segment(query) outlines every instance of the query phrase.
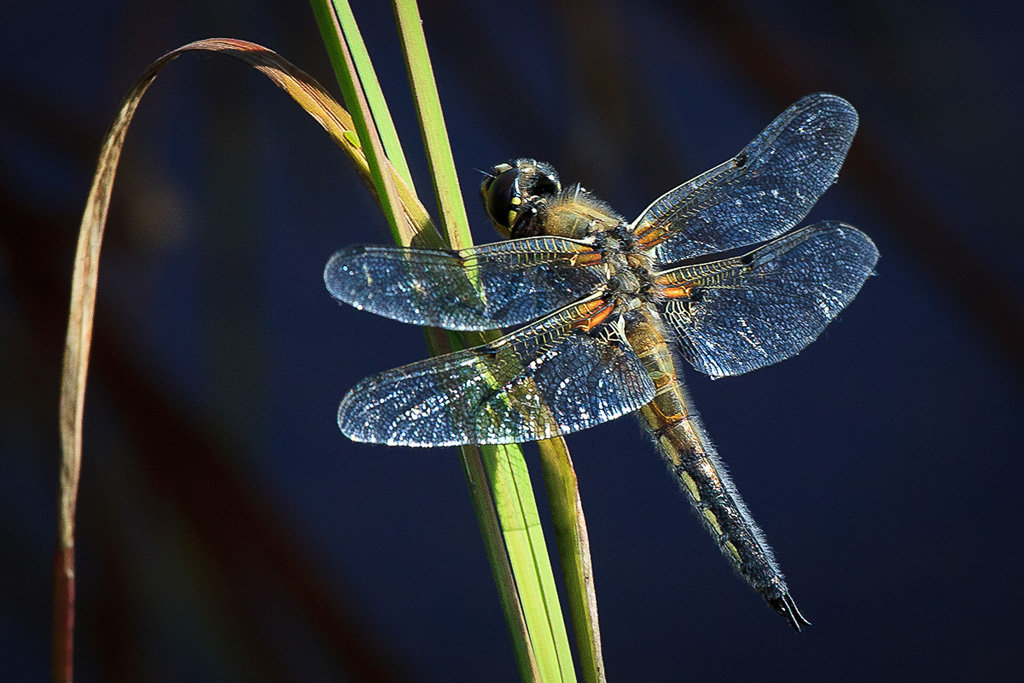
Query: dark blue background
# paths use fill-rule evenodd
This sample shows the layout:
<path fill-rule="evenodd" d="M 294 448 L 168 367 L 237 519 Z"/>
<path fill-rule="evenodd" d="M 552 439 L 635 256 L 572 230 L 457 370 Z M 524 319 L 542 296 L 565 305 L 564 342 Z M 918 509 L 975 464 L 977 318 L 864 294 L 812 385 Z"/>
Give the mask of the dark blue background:
<path fill-rule="evenodd" d="M 1007 680 L 1023 678 L 1020 486 L 1024 435 L 1024 292 L 1021 278 L 1022 6 L 1005 2 L 859 3 L 658 2 L 487 2 L 434 0 L 421 7 L 457 162 L 478 242 L 493 238 L 476 198 L 479 170 L 516 155 L 546 159 L 632 218 L 660 193 L 734 154 L 790 103 L 813 90 L 839 93 L 859 108 L 862 126 L 840 179 L 809 217 L 848 220 L 874 238 L 882 253 L 877 276 L 821 338 L 796 358 L 746 376 L 713 382 L 690 373 L 693 395 L 738 486 L 773 544 L 797 601 L 814 625 L 798 636 L 729 571 L 638 427 L 628 418 L 570 437 L 590 533 L 609 681 L 732 680 Z M 79 535 L 78 680 L 333 680 L 514 681 L 517 672 L 455 450 L 390 449 L 351 444 L 333 424 L 337 401 L 361 376 L 425 356 L 422 332 L 334 304 L 320 277 L 329 253 L 344 244 L 389 241 L 383 219 L 344 157 L 290 100 L 255 72 L 227 58 L 188 56 L 166 69 L 140 107 L 119 175 L 101 270 L 96 338 L 87 404 Z M 266 44 L 336 89 L 308 6 L 268 1 L 240 3 L 96 2 L 6 6 L 0 36 L 0 657 L 6 680 L 40 680 L 49 666 L 49 578 L 56 510 L 57 390 L 74 240 L 101 137 L 132 80 L 161 53 L 199 37 L 231 36 Z M 377 2 L 354 7 L 398 122 L 422 197 L 431 195 L 390 13 Z"/>

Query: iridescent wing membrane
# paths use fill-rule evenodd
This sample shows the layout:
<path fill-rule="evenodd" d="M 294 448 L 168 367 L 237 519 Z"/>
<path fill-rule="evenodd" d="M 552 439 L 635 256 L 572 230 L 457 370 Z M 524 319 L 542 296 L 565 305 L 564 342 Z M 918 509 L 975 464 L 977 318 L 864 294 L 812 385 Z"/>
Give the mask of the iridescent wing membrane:
<path fill-rule="evenodd" d="M 534 237 L 488 244 L 458 251 L 372 246 L 356 246 L 336 251 L 326 266 L 324 277 L 329 292 L 337 299 L 361 309 L 402 322 L 462 331 L 485 330 L 521 324 L 552 312 L 593 292 L 604 282 L 603 272 L 592 266 L 601 260 L 591 246 L 559 237 Z"/>
<path fill-rule="evenodd" d="M 627 344 L 621 344 L 608 323 L 586 332 L 578 324 L 603 302 L 594 299 L 567 307 L 542 320 L 485 345 L 415 363 L 369 377 L 358 384 L 343 398 L 337 418 L 343 432 L 354 440 L 393 445 L 428 446 L 511 443 L 550 438 L 599 424 L 638 409 L 652 399 L 655 389 L 639 358 Z"/>
<path fill-rule="evenodd" d="M 663 318 L 675 333 L 681 355 L 698 370 L 714 377 L 739 374 L 789 358 L 814 341 L 832 319 L 853 299 L 875 266 L 879 253 L 870 239 L 859 230 L 840 222 L 822 222 L 782 236 L 743 256 L 683 266 L 655 276 L 657 285 L 684 289 L 686 296 L 665 299 L 662 305 Z"/>
<path fill-rule="evenodd" d="M 804 97 L 786 110 L 735 157 L 670 191 L 651 204 L 631 226 L 642 248 L 653 248 L 652 255 L 659 262 L 666 263 L 729 250 L 769 240 L 792 228 L 803 218 L 825 190 L 834 183 L 856 131 L 858 116 L 852 105 L 837 96 L 820 93 Z"/>

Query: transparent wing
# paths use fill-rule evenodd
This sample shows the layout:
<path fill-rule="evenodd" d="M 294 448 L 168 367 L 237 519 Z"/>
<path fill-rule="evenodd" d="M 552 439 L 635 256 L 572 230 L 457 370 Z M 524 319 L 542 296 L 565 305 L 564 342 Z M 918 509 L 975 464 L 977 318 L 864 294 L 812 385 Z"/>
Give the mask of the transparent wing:
<path fill-rule="evenodd" d="M 839 222 L 821 222 L 781 237 L 743 256 L 709 263 L 689 265 L 660 274 L 655 281 L 674 297 L 662 301 L 663 318 L 675 332 L 681 353 L 697 370 L 715 377 L 742 373 L 792 357 L 817 338 L 831 320 L 855 297 L 877 261 L 878 252 L 872 241 L 859 230 Z"/>
<path fill-rule="evenodd" d="M 600 262 L 600 255 L 584 244 L 556 237 L 540 237 L 506 241 L 457 251 L 371 246 L 348 247 L 333 254 L 325 269 L 324 276 L 329 293 L 340 301 L 401 322 L 460 330 L 483 330 L 520 324 L 547 314 L 591 293 L 604 280 L 599 268 L 588 267 Z"/>
<path fill-rule="evenodd" d="M 656 260 L 667 263 L 757 243 L 776 237 L 796 225 L 836 178 L 856 130 L 859 117 L 851 104 L 834 95 L 819 93 L 802 98 L 777 118 L 734 158 L 667 193 L 654 202 L 633 224 L 641 248 L 653 248 L 652 254 Z"/>
<path fill-rule="evenodd" d="M 638 409 L 653 397 L 654 387 L 639 358 L 607 323 L 586 332 L 579 326 L 599 301 L 573 305 L 489 344 L 400 367 L 364 379 L 345 396 L 339 408 L 338 422 L 342 432 L 353 440 L 395 445 L 424 446 L 512 443 L 548 438 L 593 426 Z"/>

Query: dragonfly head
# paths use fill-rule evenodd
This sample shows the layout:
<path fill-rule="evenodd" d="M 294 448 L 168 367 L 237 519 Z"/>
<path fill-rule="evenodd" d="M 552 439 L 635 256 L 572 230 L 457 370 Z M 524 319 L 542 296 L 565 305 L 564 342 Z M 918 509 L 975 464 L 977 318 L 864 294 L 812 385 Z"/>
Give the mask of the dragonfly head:
<path fill-rule="evenodd" d="M 487 174 L 481 186 L 481 192 L 486 210 L 498 232 L 507 238 L 521 238 L 540 234 L 543 221 L 539 219 L 545 203 L 561 191 L 561 185 L 556 170 L 550 164 L 529 159 L 519 159 L 509 163 L 498 164 Z"/>

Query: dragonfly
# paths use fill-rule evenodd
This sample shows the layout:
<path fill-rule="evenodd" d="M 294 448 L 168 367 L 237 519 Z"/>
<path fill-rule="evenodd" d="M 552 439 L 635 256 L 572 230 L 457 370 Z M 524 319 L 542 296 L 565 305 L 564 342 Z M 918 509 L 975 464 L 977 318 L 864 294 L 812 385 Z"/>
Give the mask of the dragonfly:
<path fill-rule="evenodd" d="M 525 158 L 497 165 L 486 176 L 480 188 L 486 211 L 504 240 L 457 251 L 356 245 L 336 251 L 324 269 L 326 288 L 339 302 L 405 323 L 467 332 L 516 327 L 510 333 L 478 346 L 388 370 L 362 380 L 342 398 L 337 417 L 340 430 L 353 441 L 422 447 L 529 442 L 566 435 L 635 412 L 700 520 L 737 573 L 798 631 L 809 623 L 798 609 L 767 540 L 748 510 L 705 431 L 682 377 L 683 362 L 714 378 L 742 374 L 794 356 L 814 340 L 858 292 L 873 271 L 879 254 L 870 237 L 846 223 L 829 220 L 793 230 L 837 177 L 858 125 L 857 112 L 845 99 L 820 92 L 805 97 L 789 107 L 736 156 L 660 196 L 631 223 L 578 184 L 564 187 L 552 165 Z"/>

